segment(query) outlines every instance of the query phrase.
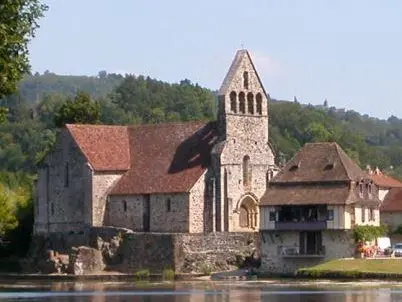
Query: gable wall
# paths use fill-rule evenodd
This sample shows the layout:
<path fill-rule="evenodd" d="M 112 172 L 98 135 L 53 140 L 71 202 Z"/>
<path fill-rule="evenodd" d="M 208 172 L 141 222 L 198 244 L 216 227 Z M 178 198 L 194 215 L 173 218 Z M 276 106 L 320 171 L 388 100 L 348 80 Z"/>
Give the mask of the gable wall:
<path fill-rule="evenodd" d="M 37 192 L 35 208 L 35 218 L 34 233 L 62 232 L 79 230 L 88 226 L 91 224 L 91 211 L 92 177 L 90 168 L 85 158 L 67 130 L 64 128 L 57 138 L 54 148 L 46 157 L 42 166 L 39 171 L 39 176 L 37 184 Z M 68 186 L 65 185 L 66 177 L 66 164 L 68 164 Z"/>

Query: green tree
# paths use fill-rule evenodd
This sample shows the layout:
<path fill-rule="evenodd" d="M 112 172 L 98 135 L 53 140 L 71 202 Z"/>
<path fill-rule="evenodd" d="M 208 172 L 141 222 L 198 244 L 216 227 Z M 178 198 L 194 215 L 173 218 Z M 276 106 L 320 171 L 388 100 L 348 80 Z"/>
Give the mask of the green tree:
<path fill-rule="evenodd" d="M 90 124 L 94 124 L 99 123 L 100 117 L 100 106 L 98 102 L 92 100 L 90 96 L 86 93 L 82 92 L 78 92 L 76 96 L 73 100 L 69 98 L 61 107 L 55 116 L 55 123 L 57 127 L 61 127 L 69 123 L 73 124 L 75 123 Z"/>
<path fill-rule="evenodd" d="M 18 82 L 22 79 L 23 75 L 29 72 L 30 68 L 28 56 L 28 43 L 35 35 L 35 31 L 39 26 L 38 21 L 47 9 L 47 5 L 41 4 L 39 0 L 2 0 L 0 6 L 0 98 L 10 94 L 16 90 Z"/>

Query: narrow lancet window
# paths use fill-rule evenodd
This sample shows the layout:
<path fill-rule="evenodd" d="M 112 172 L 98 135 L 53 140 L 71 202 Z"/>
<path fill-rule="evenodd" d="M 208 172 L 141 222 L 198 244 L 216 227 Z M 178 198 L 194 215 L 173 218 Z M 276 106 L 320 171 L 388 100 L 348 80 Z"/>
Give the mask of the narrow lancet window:
<path fill-rule="evenodd" d="M 262 115 L 262 97 L 261 93 L 257 93 L 256 96 L 256 112 L 260 115 Z"/>
<path fill-rule="evenodd" d="M 245 186 L 249 186 L 251 183 L 252 179 L 250 162 L 250 158 L 247 154 L 243 159 L 243 185 Z"/>
<path fill-rule="evenodd" d="M 239 95 L 239 109 L 240 113 L 245 113 L 245 96 L 244 92 L 240 92 Z"/>
<path fill-rule="evenodd" d="M 243 83 L 244 89 L 249 89 L 249 76 L 247 71 L 244 71 L 243 76 Z"/>
<path fill-rule="evenodd" d="M 232 91 L 230 94 L 230 104 L 231 112 L 237 113 L 237 99 L 236 101 L 237 96 L 235 91 Z"/>
<path fill-rule="evenodd" d="M 247 98 L 248 112 L 250 114 L 254 114 L 254 97 L 252 93 L 251 92 L 247 94 Z"/>

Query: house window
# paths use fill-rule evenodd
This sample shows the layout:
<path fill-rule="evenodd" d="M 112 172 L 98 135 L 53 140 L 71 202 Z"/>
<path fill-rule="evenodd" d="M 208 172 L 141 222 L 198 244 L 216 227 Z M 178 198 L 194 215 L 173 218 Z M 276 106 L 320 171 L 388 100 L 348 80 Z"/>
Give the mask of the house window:
<path fill-rule="evenodd" d="M 369 208 L 369 221 L 375 221 L 375 210 L 373 208 Z"/>
<path fill-rule="evenodd" d="M 366 212 L 364 207 L 362 208 L 361 209 L 361 218 L 363 224 L 365 221 L 365 216 Z"/>
<path fill-rule="evenodd" d="M 249 76 L 247 71 L 246 70 L 243 74 L 243 83 L 244 89 L 248 89 L 249 87 Z"/>
<path fill-rule="evenodd" d="M 372 184 L 369 184 L 368 187 L 368 192 L 370 199 L 372 196 Z"/>
<path fill-rule="evenodd" d="M 360 183 L 359 186 L 359 194 L 361 198 L 363 195 L 363 183 Z"/>
<path fill-rule="evenodd" d="M 239 109 L 240 113 L 245 113 L 245 94 L 244 92 L 240 92 L 239 95 Z"/>
<path fill-rule="evenodd" d="M 333 221 L 334 217 L 334 211 L 333 209 L 329 209 L 328 211 L 327 209 L 327 220 L 329 221 Z"/>
<path fill-rule="evenodd" d="M 171 212 L 171 200 L 169 197 L 166 201 L 166 208 L 167 212 Z"/>
<path fill-rule="evenodd" d="M 237 111 L 237 99 L 236 101 L 237 96 L 235 91 L 232 91 L 230 94 L 230 107 L 232 112 L 236 113 Z"/>
<path fill-rule="evenodd" d="M 256 112 L 260 115 L 262 115 L 262 97 L 261 93 L 257 93 L 256 96 Z"/>
<path fill-rule="evenodd" d="M 251 185 L 252 179 L 252 173 L 250 163 L 250 158 L 247 154 L 243 159 L 243 185 L 246 186 Z"/>
<path fill-rule="evenodd" d="M 65 187 L 68 187 L 69 185 L 69 164 L 67 163 L 65 164 L 65 168 L 64 183 Z"/>
<path fill-rule="evenodd" d="M 247 101 L 248 113 L 250 114 L 254 114 L 254 97 L 252 93 L 250 91 L 247 95 Z"/>
<path fill-rule="evenodd" d="M 274 211 L 270 211 L 269 214 L 269 221 L 276 221 L 276 212 Z"/>
<path fill-rule="evenodd" d="M 123 200 L 123 211 L 126 212 L 127 212 L 127 204 L 126 200 Z"/>

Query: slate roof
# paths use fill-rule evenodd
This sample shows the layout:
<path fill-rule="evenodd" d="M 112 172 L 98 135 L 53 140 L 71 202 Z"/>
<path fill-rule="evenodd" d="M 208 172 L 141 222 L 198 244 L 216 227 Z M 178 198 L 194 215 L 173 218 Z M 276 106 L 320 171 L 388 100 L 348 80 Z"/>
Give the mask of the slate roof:
<path fill-rule="evenodd" d="M 380 212 L 402 212 L 402 188 L 392 188 L 387 194 L 380 208 Z"/>
<path fill-rule="evenodd" d="M 90 125 L 66 125 L 67 128 L 95 171 L 120 171 L 124 173 L 122 177 L 111 190 L 111 195 L 121 195 L 188 192 L 202 175 L 210 163 L 210 156 L 211 150 L 217 138 L 215 122 L 207 123 L 199 122 L 171 123 L 152 125 L 120 126 Z"/>
<path fill-rule="evenodd" d="M 127 171 L 130 167 L 130 158 L 129 143 L 128 128 L 124 126 L 94 125 L 69 124 L 65 127 L 70 133 L 85 156 L 95 171 Z"/>
<path fill-rule="evenodd" d="M 296 205 L 319 204 L 333 204 L 372 203 L 378 205 L 379 201 L 376 197 L 371 200 L 365 200 L 359 197 L 355 190 L 351 190 L 350 185 L 351 181 L 359 181 L 367 176 L 336 143 L 306 143 L 286 165 L 271 181 L 265 193 L 261 199 L 261 205 L 269 206 L 278 205 Z"/>

